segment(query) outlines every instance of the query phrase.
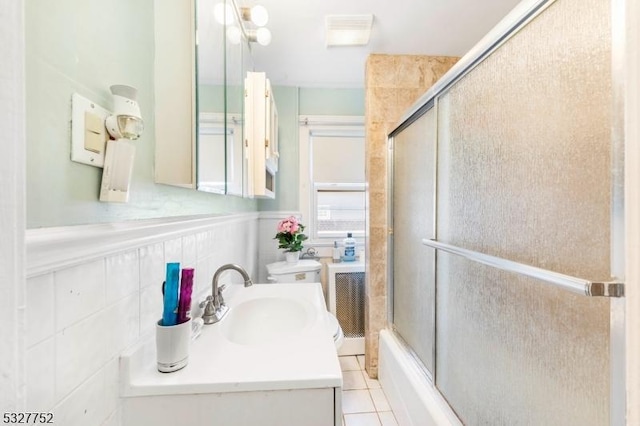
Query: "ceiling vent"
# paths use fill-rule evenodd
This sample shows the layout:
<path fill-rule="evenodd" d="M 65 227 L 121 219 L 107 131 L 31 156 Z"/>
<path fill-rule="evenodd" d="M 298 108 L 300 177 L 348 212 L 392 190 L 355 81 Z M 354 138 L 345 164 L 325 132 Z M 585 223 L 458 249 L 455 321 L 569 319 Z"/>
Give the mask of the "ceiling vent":
<path fill-rule="evenodd" d="M 356 46 L 365 45 L 369 42 L 373 20 L 373 14 L 365 15 L 327 15 L 325 18 L 326 42 L 326 47 L 335 46 Z"/>

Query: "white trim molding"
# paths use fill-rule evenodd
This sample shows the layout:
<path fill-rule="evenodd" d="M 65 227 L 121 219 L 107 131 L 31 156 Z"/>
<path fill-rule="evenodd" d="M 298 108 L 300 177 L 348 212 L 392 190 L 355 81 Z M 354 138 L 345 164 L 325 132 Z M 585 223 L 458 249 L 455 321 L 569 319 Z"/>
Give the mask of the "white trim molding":
<path fill-rule="evenodd" d="M 24 273 L 25 185 L 26 156 L 25 119 L 25 84 L 24 61 L 25 52 L 23 2 L 19 0 L 10 0 L 3 3 L 0 15 L 0 55 L 4 64 L 0 67 L 0 119 L 0 150 L 2 154 L 0 161 L 0 183 L 2 200 L 0 204 L 0 266 L 3 276 L 0 286 L 2 293 L 0 300 L 0 360 L 0 412 L 16 412 L 23 411 L 26 403 L 25 320 L 26 287 Z"/>
<path fill-rule="evenodd" d="M 258 213 L 260 219 L 283 219 L 287 217 L 294 216 L 298 218 L 302 215 L 299 211 L 262 211 Z"/>
<path fill-rule="evenodd" d="M 69 267 L 131 249 L 201 231 L 216 225 L 252 221 L 258 219 L 258 212 L 216 216 L 194 216 L 156 219 L 116 223 L 35 229 L 26 231 L 27 265 L 27 277 L 31 277 L 63 268 Z"/>
<path fill-rule="evenodd" d="M 364 126 L 364 116 L 341 116 L 319 115 L 299 115 L 299 125 L 312 126 L 316 125 L 327 126 Z"/>

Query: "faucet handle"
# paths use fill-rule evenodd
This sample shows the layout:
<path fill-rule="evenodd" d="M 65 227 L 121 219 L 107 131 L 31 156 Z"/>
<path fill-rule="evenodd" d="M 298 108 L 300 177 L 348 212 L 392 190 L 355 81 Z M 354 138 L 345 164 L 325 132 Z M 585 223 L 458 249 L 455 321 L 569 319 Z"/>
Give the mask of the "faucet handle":
<path fill-rule="evenodd" d="M 217 321 L 216 316 L 216 309 L 213 296 L 209 295 L 206 299 L 199 304 L 200 308 L 204 308 L 202 315 L 202 318 L 205 324 L 210 324 Z"/>
<path fill-rule="evenodd" d="M 207 296 L 205 300 L 201 302 L 200 301 L 199 307 L 202 308 L 206 308 L 207 305 L 212 302 L 213 297 L 210 295 L 208 296 Z"/>
<path fill-rule="evenodd" d="M 222 292 L 226 287 L 226 284 L 224 284 L 218 288 L 218 293 L 216 297 L 218 301 L 218 305 L 220 306 L 224 306 L 225 304 L 224 298 Z"/>
<path fill-rule="evenodd" d="M 199 306 L 200 308 L 204 308 L 203 315 L 202 314 L 203 317 L 208 316 L 212 316 L 215 311 L 214 299 L 212 295 L 208 295 L 205 300 L 200 303 Z"/>

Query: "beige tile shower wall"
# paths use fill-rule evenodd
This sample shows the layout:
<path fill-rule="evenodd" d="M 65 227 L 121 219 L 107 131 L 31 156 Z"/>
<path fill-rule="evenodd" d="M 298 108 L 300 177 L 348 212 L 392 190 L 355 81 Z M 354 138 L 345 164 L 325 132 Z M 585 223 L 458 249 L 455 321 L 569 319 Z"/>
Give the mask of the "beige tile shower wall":
<path fill-rule="evenodd" d="M 366 369 L 370 377 L 377 377 L 378 363 L 378 334 L 387 324 L 387 234 L 388 230 L 387 203 L 387 135 L 399 121 L 402 115 L 415 101 L 458 61 L 456 57 L 375 54 L 368 56 L 365 73 L 365 118 L 366 128 L 365 169 L 366 179 L 369 185 L 368 198 L 368 212 L 366 257 L 365 351 Z"/>

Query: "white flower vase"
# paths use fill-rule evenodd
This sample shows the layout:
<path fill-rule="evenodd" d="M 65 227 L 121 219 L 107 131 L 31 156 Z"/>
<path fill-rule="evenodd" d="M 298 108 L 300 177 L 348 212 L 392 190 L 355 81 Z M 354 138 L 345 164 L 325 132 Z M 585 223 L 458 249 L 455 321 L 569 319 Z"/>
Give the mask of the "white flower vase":
<path fill-rule="evenodd" d="M 299 261 L 300 251 L 292 252 L 287 251 L 286 253 L 285 251 L 285 258 L 287 263 L 290 264 L 295 264 Z"/>

